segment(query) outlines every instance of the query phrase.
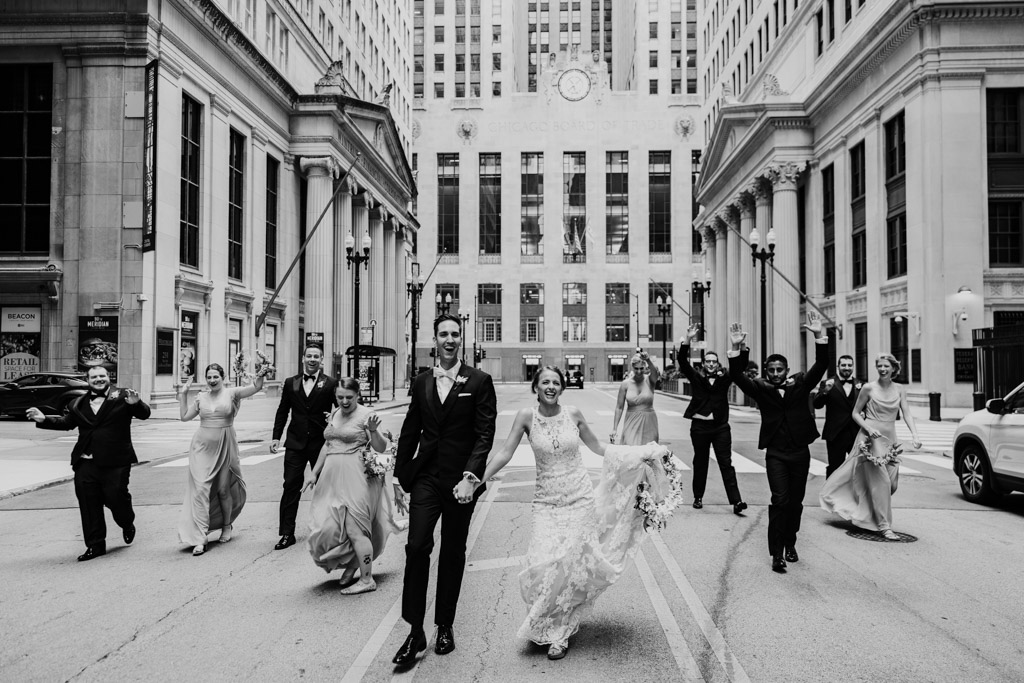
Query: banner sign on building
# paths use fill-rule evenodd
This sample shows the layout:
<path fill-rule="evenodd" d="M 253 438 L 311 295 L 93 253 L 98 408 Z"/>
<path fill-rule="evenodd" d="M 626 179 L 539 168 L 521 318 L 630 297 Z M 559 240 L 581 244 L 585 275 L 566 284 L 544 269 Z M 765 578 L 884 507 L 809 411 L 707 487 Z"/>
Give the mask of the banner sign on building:
<path fill-rule="evenodd" d="M 191 376 L 195 379 L 197 366 L 198 324 L 199 313 L 182 310 L 180 318 L 180 345 L 178 359 L 180 380 L 183 381 Z"/>
<path fill-rule="evenodd" d="M 143 156 L 143 221 L 142 252 L 155 251 L 156 241 L 156 147 L 158 60 L 153 60 L 146 67 L 145 76 L 144 127 Z"/>
<path fill-rule="evenodd" d="M 309 346 L 316 346 L 320 348 L 323 353 L 324 349 L 324 345 L 325 341 L 323 332 L 305 332 L 305 337 L 303 346 L 303 350 Z"/>
<path fill-rule="evenodd" d="M 23 375 L 40 371 L 41 329 L 41 309 L 37 307 L 3 307 L 0 311 L 0 372 L 0 382 L 9 382 Z"/>
<path fill-rule="evenodd" d="M 79 334 L 78 365 L 79 371 L 86 372 L 92 367 L 101 366 L 107 369 L 112 383 L 117 382 L 118 351 L 118 316 L 84 316 L 79 318 Z"/>
<path fill-rule="evenodd" d="M 168 329 L 156 329 L 156 375 L 173 375 L 174 371 L 174 330 Z"/>

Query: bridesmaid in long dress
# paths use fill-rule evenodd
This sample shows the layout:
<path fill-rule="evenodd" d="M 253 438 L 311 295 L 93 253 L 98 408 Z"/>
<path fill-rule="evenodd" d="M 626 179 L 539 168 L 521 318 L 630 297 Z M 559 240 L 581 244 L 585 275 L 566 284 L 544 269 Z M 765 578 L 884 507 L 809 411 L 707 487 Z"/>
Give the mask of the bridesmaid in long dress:
<path fill-rule="evenodd" d="M 617 426 L 611 442 L 622 445 L 640 445 L 659 440 L 659 429 L 657 415 L 653 408 L 654 388 L 659 376 L 658 370 L 650 360 L 646 352 L 639 352 L 631 358 L 632 375 L 621 382 L 617 396 L 613 424 Z"/>
<path fill-rule="evenodd" d="M 192 402 L 188 403 L 188 391 L 192 384 L 192 376 L 188 377 L 180 393 L 180 419 L 185 422 L 200 416 L 200 426 L 193 437 L 190 447 L 186 492 L 178 529 L 180 542 L 193 546 L 193 556 L 199 556 L 205 552 L 210 529 L 221 529 L 219 540 L 222 544 L 231 540 L 233 523 L 241 511 L 247 497 L 239 460 L 237 438 L 232 424 L 242 399 L 253 395 L 262 389 L 264 378 L 261 374 L 256 377 L 253 384 L 238 388 L 225 386 L 224 381 L 226 375 L 222 366 L 213 362 L 206 369 L 205 374 L 208 390 L 199 394 Z"/>
<path fill-rule="evenodd" d="M 360 455 L 368 445 L 378 452 L 383 452 L 390 446 L 379 430 L 381 421 L 378 415 L 358 402 L 359 384 L 355 379 L 346 378 L 339 381 L 336 391 L 337 408 L 330 417 L 326 428 L 324 449 L 315 466 L 306 476 L 303 489 L 313 487 L 308 545 L 313 561 L 327 572 L 344 567 L 340 582 L 342 594 L 356 594 L 374 591 L 376 587 L 372 572 L 372 563 L 384 550 L 388 536 L 398 531 L 392 516 L 391 498 L 383 477 L 366 475 Z M 395 497 L 399 511 L 405 509 L 404 494 L 399 486 L 394 485 Z M 355 580 L 357 570 L 361 576 Z"/>
<path fill-rule="evenodd" d="M 489 462 L 482 481 L 487 481 L 508 463 L 525 433 L 536 457 L 537 481 L 532 507 L 532 528 L 525 567 L 519 576 L 521 594 L 529 611 L 517 635 L 548 647 L 548 659 L 556 660 L 566 656 L 570 639 L 601 593 L 619 578 L 637 551 L 645 535 L 643 516 L 634 510 L 637 486 L 642 481 L 664 486 L 668 483 L 659 462 L 666 449 L 657 445 L 634 447 L 608 445 L 598 441 L 577 407 L 560 405 L 559 399 L 564 389 L 564 377 L 560 369 L 547 365 L 534 376 L 532 387 L 539 405 L 519 410 L 504 446 Z M 580 442 L 605 459 L 601 482 L 595 491 L 580 452 Z"/>
<path fill-rule="evenodd" d="M 878 465 L 872 462 L 861 450 L 861 445 L 868 441 L 874 455 L 884 455 L 896 442 L 896 419 L 901 412 L 911 433 L 915 449 L 922 447 L 913 417 L 908 408 L 905 386 L 893 382 L 893 377 L 900 372 L 900 364 L 891 354 L 883 353 L 877 356 L 875 364 L 879 377 L 877 381 L 867 383 L 862 387 L 853 410 L 853 419 L 861 428 L 851 452 L 845 461 L 824 484 L 819 497 L 822 508 L 835 513 L 859 527 L 878 532 L 888 540 L 900 540 L 892 529 L 891 495 L 896 491 L 898 480 L 898 464 Z"/>

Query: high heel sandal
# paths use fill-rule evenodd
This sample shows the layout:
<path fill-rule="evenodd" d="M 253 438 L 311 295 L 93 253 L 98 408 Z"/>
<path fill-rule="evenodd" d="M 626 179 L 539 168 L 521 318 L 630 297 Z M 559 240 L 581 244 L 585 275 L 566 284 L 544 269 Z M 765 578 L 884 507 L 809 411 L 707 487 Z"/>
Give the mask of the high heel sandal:
<path fill-rule="evenodd" d="M 219 540 L 220 543 L 224 543 L 229 542 L 232 538 L 232 525 L 226 525 L 221 529 L 221 534 Z"/>
<path fill-rule="evenodd" d="M 195 546 L 192 552 L 192 556 L 199 556 L 205 553 L 205 544 L 200 544 Z"/>
<path fill-rule="evenodd" d="M 559 643 L 551 644 L 546 657 L 550 660 L 559 660 L 565 657 L 569 648 L 567 641 L 563 643 Z"/>
<path fill-rule="evenodd" d="M 887 540 L 893 541 L 897 541 L 901 540 L 899 536 L 894 532 L 890 529 L 886 529 L 881 531 L 881 535 Z"/>

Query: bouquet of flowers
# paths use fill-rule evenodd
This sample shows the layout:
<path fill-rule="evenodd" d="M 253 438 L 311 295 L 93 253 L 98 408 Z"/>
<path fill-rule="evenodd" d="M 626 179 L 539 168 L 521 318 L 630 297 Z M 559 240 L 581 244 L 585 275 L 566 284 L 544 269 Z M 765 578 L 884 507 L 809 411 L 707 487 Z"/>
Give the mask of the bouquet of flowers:
<path fill-rule="evenodd" d="M 397 450 L 397 444 L 393 438 L 393 434 L 389 431 L 380 433 L 388 443 L 387 447 L 383 453 L 377 453 L 368 442 L 361 455 L 361 459 L 364 467 L 364 472 L 367 477 L 385 477 L 387 472 L 393 470 L 396 458 Z"/>
<path fill-rule="evenodd" d="M 664 528 L 675 510 L 683 501 L 683 464 L 667 449 L 660 460 L 651 466 L 651 472 L 658 479 L 662 475 L 654 471 L 661 468 L 664 472 L 664 480 L 656 485 L 650 479 L 640 482 L 637 487 L 637 493 L 634 508 L 644 515 L 644 529 L 659 531 Z"/>
<path fill-rule="evenodd" d="M 247 370 L 248 364 L 248 359 L 244 351 L 239 351 L 234 357 L 232 365 L 233 374 L 239 379 L 244 380 L 248 378 L 249 374 Z"/>
<path fill-rule="evenodd" d="M 264 377 L 269 374 L 275 373 L 276 369 L 272 364 L 267 356 L 261 351 L 258 348 L 255 352 L 256 357 L 255 368 L 255 377 Z"/>
<path fill-rule="evenodd" d="M 866 440 L 860 444 L 859 450 L 869 461 L 879 466 L 884 466 L 888 464 L 899 464 L 901 455 L 903 450 L 901 443 L 891 443 L 890 447 L 883 453 L 877 455 L 872 446 L 871 440 Z M 879 438 L 885 439 L 884 436 Z"/>

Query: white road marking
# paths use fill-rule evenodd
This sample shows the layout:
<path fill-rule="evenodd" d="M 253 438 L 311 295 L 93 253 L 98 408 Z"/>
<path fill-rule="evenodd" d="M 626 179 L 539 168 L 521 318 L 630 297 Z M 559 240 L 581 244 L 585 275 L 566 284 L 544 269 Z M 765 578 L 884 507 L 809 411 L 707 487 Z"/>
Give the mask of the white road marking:
<path fill-rule="evenodd" d="M 765 473 L 766 471 L 764 467 L 757 463 L 732 450 L 731 462 L 736 472 L 741 473 Z M 718 463 L 713 451 L 710 457 Z"/>
<path fill-rule="evenodd" d="M 188 458 L 186 457 L 162 463 L 154 466 L 155 468 L 166 467 L 188 467 Z"/>
<path fill-rule="evenodd" d="M 284 456 L 282 451 L 277 453 L 272 453 L 248 456 L 239 460 L 242 465 L 254 465 Z"/>
<path fill-rule="evenodd" d="M 63 478 L 73 474 L 69 459 L 63 459 L 58 461 L 28 460 L 0 460 L 0 480 L 3 492 L 19 489 Z"/>
<path fill-rule="evenodd" d="M 935 466 L 949 470 L 953 470 L 953 459 L 941 456 L 918 454 L 903 454 L 902 458 L 916 461 Z M 901 470 L 905 472 L 910 471 L 906 468 L 901 466 Z"/>
<path fill-rule="evenodd" d="M 497 413 L 498 416 L 511 416 L 515 415 L 518 411 L 516 410 L 502 410 Z"/>
<path fill-rule="evenodd" d="M 676 418 L 685 416 L 681 412 L 666 410 L 657 411 L 664 416 Z"/>
<path fill-rule="evenodd" d="M 503 483 L 501 487 L 505 488 L 520 487 L 535 486 L 537 481 L 532 480 L 530 481 L 526 481 L 510 483 Z"/>
<path fill-rule="evenodd" d="M 827 464 L 824 462 L 811 457 L 810 464 L 810 474 L 813 476 L 826 476 Z"/>
<path fill-rule="evenodd" d="M 678 623 L 667 604 L 664 594 L 660 589 L 641 549 L 637 554 L 634 562 L 665 635 L 668 644 L 682 677 L 677 680 L 703 683 L 705 680 L 685 641 Z M 666 677 L 674 680 L 674 675 Z"/>
<path fill-rule="evenodd" d="M 525 555 L 504 558 L 496 558 L 466 563 L 466 572 L 477 571 L 481 571 L 511 567 L 519 567 L 523 565 L 525 561 Z"/>
<path fill-rule="evenodd" d="M 737 658 L 733 655 L 724 637 L 684 574 L 681 568 L 661 538 L 659 534 L 652 534 L 652 541 L 673 580 L 687 604 L 697 624 L 732 683 L 750 683 L 750 679 Z"/>

